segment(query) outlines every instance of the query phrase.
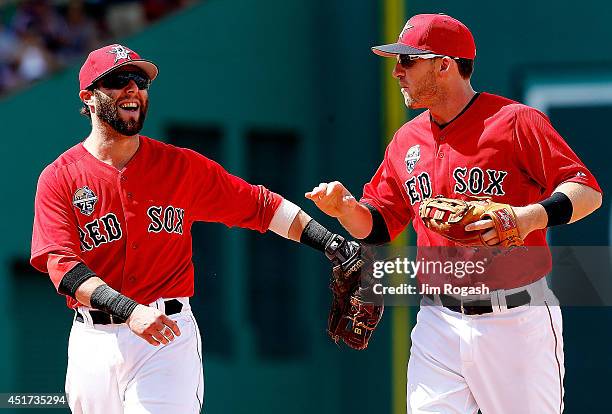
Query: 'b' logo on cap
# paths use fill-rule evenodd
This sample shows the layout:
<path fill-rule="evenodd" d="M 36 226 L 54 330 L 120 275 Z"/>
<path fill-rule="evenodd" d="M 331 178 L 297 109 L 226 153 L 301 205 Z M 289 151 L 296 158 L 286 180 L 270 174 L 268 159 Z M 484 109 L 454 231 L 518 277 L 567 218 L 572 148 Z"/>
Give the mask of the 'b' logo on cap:
<path fill-rule="evenodd" d="M 407 22 L 401 32 L 399 36 L 399 39 L 401 39 L 404 35 L 406 31 L 414 27 L 408 22 Z"/>
<path fill-rule="evenodd" d="M 116 54 L 115 55 L 115 59 L 114 64 L 116 64 L 119 60 L 123 59 L 127 60 L 131 60 L 130 54 L 133 53 L 132 51 L 123 46 L 119 45 L 118 46 L 114 46 L 108 53 Z"/>

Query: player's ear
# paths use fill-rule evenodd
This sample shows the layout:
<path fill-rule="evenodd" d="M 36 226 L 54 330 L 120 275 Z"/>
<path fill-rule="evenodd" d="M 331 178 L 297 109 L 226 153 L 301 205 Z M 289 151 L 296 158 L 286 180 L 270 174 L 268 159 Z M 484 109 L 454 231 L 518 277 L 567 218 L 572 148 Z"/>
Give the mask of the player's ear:
<path fill-rule="evenodd" d="M 93 91 L 86 89 L 85 90 L 81 90 L 79 93 L 79 97 L 83 103 L 92 108 L 94 107 L 94 95 Z"/>
<path fill-rule="evenodd" d="M 445 56 L 440 59 L 440 66 L 439 70 L 440 74 L 445 76 L 449 74 L 452 66 L 452 58 Z"/>

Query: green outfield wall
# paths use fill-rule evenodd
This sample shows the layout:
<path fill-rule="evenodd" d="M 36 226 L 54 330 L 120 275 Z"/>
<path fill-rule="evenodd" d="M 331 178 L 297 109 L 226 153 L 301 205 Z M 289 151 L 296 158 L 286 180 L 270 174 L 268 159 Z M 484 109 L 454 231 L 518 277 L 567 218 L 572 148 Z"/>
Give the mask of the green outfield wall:
<path fill-rule="evenodd" d="M 209 0 L 182 11 L 121 42 L 160 65 L 160 74 L 150 90 L 150 108 L 143 134 L 200 151 L 246 179 L 267 186 L 299 204 L 325 225 L 339 232 L 338 224 L 316 212 L 302 194 L 322 181 L 340 180 L 357 195 L 377 168 L 387 136 L 382 133 L 383 76 L 390 76 L 369 47 L 382 41 L 382 7 L 374 1 L 296 1 Z M 280 238 L 212 224 L 194 226 L 194 261 L 196 265 L 196 295 L 192 301 L 203 335 L 205 379 L 205 413 L 392 413 L 391 365 L 407 363 L 392 352 L 390 308 L 368 350 L 361 353 L 338 348 L 326 338 L 328 264 L 320 254 Z M 78 115 L 78 64 L 0 102 L 4 158 L 0 168 L 5 181 L 2 201 L 3 230 L 0 236 L 0 324 L 5 334 L 0 346 L 0 392 L 59 392 L 63 389 L 68 334 L 72 316 L 46 276 L 35 272 L 28 265 L 34 197 L 38 173 L 64 150 L 84 139 L 89 131 L 88 120 Z M 436 2 L 412 1 L 405 3 L 406 13 L 445 12 L 463 21 L 474 30 L 478 51 L 473 87 L 523 101 L 546 82 L 563 87 L 596 81 L 605 86 L 612 82 L 612 30 L 607 22 L 612 3 L 587 1 L 581 8 L 548 1 L 529 3 L 528 10 L 523 2 Z M 611 316 L 608 308 L 566 310 L 566 409 L 568 413 L 607 412 L 606 392 L 612 376 L 612 358 L 609 352 Z M 609 166 L 610 138 L 605 123 L 612 113 L 612 106 L 604 97 L 561 104 L 551 99 L 546 112 L 607 190 L 612 182 Z M 583 223 L 551 233 L 551 240 L 572 245 L 574 231 L 585 236 L 590 244 L 610 245 L 610 203 L 606 197 L 603 208 Z M 403 105 L 398 89 L 396 105 Z M 409 335 L 408 322 L 402 335 Z"/>

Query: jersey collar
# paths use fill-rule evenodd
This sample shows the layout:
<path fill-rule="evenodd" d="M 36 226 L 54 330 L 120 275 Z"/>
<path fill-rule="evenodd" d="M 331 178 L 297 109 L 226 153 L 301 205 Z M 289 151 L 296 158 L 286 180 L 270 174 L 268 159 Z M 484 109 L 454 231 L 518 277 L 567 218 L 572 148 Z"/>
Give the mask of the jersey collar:
<path fill-rule="evenodd" d="M 453 129 L 454 125 L 461 122 L 460 121 L 466 117 L 462 117 L 468 110 L 477 100 L 481 93 L 477 92 L 470 100 L 462 110 L 452 119 L 448 122 L 441 125 L 434 121 L 430 112 L 429 117 L 432 131 L 434 136 L 437 140 L 443 140 L 443 137 L 448 134 L 449 130 Z"/>

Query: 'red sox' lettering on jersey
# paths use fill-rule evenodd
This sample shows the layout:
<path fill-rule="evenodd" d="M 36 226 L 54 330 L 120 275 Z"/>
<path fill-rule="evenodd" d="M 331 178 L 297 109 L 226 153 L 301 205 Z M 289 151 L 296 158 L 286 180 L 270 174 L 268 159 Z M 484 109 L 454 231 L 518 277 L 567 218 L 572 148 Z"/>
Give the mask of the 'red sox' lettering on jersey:
<path fill-rule="evenodd" d="M 183 234 L 183 226 L 185 210 L 184 209 L 171 206 L 166 207 L 158 206 L 152 206 L 147 209 L 147 215 L 151 221 L 147 229 L 150 233 L 158 233 L 163 230 L 171 234 L 173 233 L 181 235 Z"/>
<path fill-rule="evenodd" d="M 83 262 L 113 288 L 141 303 L 149 303 L 160 297 L 189 297 L 193 295 L 193 276 L 191 226 L 194 221 L 220 222 L 230 226 L 240 226 L 263 232 L 267 230 L 274 213 L 282 200 L 280 196 L 261 186 L 252 185 L 226 172 L 220 165 L 193 151 L 172 146 L 141 136 L 139 149 L 123 170 L 119 171 L 94 157 L 80 143 L 68 150 L 42 172 L 38 185 L 32 246 L 32 263 L 38 269 L 49 273 L 56 288 L 66 272 L 79 262 Z M 78 304 L 73 298 L 67 297 L 69 307 L 74 307 Z M 57 258 L 47 269 L 49 255 Z"/>
<path fill-rule="evenodd" d="M 121 224 L 116 215 L 112 213 L 108 213 L 102 217 L 85 224 L 83 229 L 79 225 L 78 228 L 81 252 L 89 251 L 105 243 L 110 243 L 117 240 L 120 240 L 122 236 Z"/>
<path fill-rule="evenodd" d="M 503 182 L 509 172 L 503 170 L 487 169 L 484 171 L 479 167 L 456 167 L 453 171 L 453 178 L 455 182 L 453 190 L 456 194 L 465 194 L 469 192 L 473 195 L 506 195 L 503 186 Z"/>
<path fill-rule="evenodd" d="M 441 128 L 430 119 L 429 112 L 424 112 L 400 128 L 387 148 L 383 162 L 370 182 L 364 186 L 362 201 L 376 208 L 383 215 L 391 239 L 395 238 L 411 220 L 418 237 L 417 246 L 448 246 L 454 243 L 427 229 L 419 217 L 418 210 L 421 199 L 438 195 L 462 199 L 486 196 L 497 202 L 513 205 L 524 205 L 537 202 L 549 196 L 559 184 L 570 181 L 584 184 L 601 191 L 594 177 L 554 129 L 545 115 L 532 108 L 502 97 L 482 92 L 472 102 L 465 111 L 445 127 Z M 546 246 L 546 230 L 538 230 L 529 234 L 525 240 L 526 245 Z M 513 286 L 526 285 L 537 278 L 531 274 L 532 280 L 511 280 Z M 500 287 L 506 287 L 507 281 L 500 281 Z M 492 281 L 491 287 L 497 287 Z"/>
<path fill-rule="evenodd" d="M 486 196 L 501 195 L 505 195 L 503 184 L 504 180 L 508 174 L 507 171 L 491 169 L 486 169 L 486 171 L 479 167 L 457 167 L 453 170 L 452 177 L 454 181 L 453 192 L 456 194 L 469 194 L 473 196 L 488 195 Z M 422 200 L 424 198 L 431 197 L 432 193 L 431 177 L 427 171 L 420 174 L 412 177 L 405 182 L 405 188 L 410 201 L 411 205 Z M 409 174 L 412 169 L 408 169 Z"/>

